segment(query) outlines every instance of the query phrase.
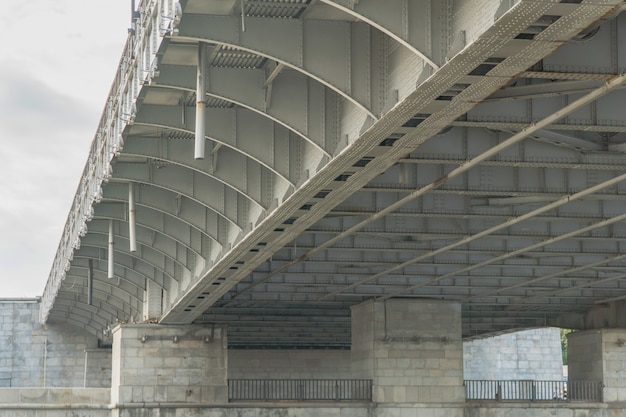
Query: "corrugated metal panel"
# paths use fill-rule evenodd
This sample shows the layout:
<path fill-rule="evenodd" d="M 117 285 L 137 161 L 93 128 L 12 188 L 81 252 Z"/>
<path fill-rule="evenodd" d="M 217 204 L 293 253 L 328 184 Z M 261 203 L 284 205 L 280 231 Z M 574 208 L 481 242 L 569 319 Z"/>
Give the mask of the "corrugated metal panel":
<path fill-rule="evenodd" d="M 246 16 L 277 18 L 298 18 L 306 8 L 310 2 L 310 0 L 246 0 L 244 10 Z"/>
<path fill-rule="evenodd" d="M 266 59 L 264 57 L 238 49 L 231 47 L 223 46 L 217 54 L 212 64 L 213 66 L 218 67 L 238 68 L 257 69 L 261 67 L 265 63 Z"/>
<path fill-rule="evenodd" d="M 234 104 L 228 101 L 221 99 L 217 98 L 209 97 L 206 102 L 206 106 L 210 108 L 230 108 L 234 106 Z"/>

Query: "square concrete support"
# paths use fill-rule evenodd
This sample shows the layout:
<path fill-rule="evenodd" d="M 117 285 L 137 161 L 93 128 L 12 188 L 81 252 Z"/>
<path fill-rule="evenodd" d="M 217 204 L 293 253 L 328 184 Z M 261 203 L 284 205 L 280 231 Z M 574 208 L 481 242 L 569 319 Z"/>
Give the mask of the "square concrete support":
<path fill-rule="evenodd" d="M 626 402 L 626 328 L 616 328 L 614 329 L 603 329 L 575 332 L 568 334 L 568 379 L 571 383 L 567 393 L 573 400 L 577 394 L 572 389 L 575 381 L 595 381 L 602 384 L 601 388 L 603 401 L 607 403 Z"/>
<path fill-rule="evenodd" d="M 227 346 L 226 333 L 223 328 L 209 328 L 200 326 L 186 325 L 124 324 L 116 327 L 113 331 L 111 403 L 115 404 L 130 405 L 137 403 L 208 403 L 223 404 L 228 402 L 227 393 Z"/>
<path fill-rule="evenodd" d="M 352 369 L 354 378 L 367 378 L 373 380 L 373 400 L 377 403 L 420 403 L 425 404 L 464 403 L 465 399 L 463 385 L 463 353 L 461 335 L 461 305 L 456 303 L 407 299 L 392 299 L 380 302 L 366 302 L 352 308 Z"/>

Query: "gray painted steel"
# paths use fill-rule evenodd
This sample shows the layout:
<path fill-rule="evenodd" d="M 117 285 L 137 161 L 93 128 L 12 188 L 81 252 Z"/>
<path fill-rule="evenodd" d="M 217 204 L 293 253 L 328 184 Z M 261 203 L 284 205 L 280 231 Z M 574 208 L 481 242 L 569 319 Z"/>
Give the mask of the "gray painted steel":
<path fill-rule="evenodd" d="M 143 0 L 122 58 L 42 299 L 41 321 L 77 324 L 104 339 L 115 322 L 212 323 L 228 325 L 230 347 L 306 347 L 347 348 L 350 344 L 350 307 L 365 300 L 410 297 L 461 302 L 464 338 L 539 326 L 586 328 L 617 324 L 626 294 L 624 278 L 626 116 L 623 112 L 626 21 L 621 0 L 417 1 L 337 0 L 267 1 Z M 194 159 L 195 113 L 204 115 L 205 158 Z M 114 279 L 107 279 L 108 221 L 114 225 Z M 129 183 L 133 184 L 135 232 L 129 237 Z M 205 46 L 207 66 L 197 71 L 199 43 Z M 202 98 L 195 95 L 200 72 L 206 89 Z M 87 290 L 89 265 L 93 265 L 93 289 Z M 65 278 L 77 283 L 71 287 L 60 285 Z"/>

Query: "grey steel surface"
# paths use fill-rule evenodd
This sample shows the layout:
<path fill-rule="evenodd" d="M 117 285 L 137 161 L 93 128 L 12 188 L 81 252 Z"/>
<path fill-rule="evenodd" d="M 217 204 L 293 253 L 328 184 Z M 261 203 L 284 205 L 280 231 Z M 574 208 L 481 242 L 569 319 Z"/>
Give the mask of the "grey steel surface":
<path fill-rule="evenodd" d="M 336 0 L 259 1 L 145 0 L 124 53 L 43 297 L 41 320 L 74 324 L 106 338 L 108 329 L 118 321 L 228 324 L 231 347 L 308 347 L 347 348 L 350 344 L 350 306 L 366 301 L 402 297 L 458 301 L 463 307 L 463 337 L 471 337 L 536 326 L 585 328 L 616 324 L 625 298 L 626 132 L 624 77 L 626 66 L 626 18 L 621 0 L 419 1 Z M 205 159 L 193 159 L 196 102 L 205 107 Z M 196 90 L 199 42 L 207 49 L 206 92 L 198 99 Z M 134 185 L 137 251 L 129 250 L 129 183 Z M 108 221 L 114 223 L 114 277 L 108 280 Z M 89 265 L 93 265 L 93 284 L 88 292 Z M 157 307 L 158 317 L 143 316 Z"/>

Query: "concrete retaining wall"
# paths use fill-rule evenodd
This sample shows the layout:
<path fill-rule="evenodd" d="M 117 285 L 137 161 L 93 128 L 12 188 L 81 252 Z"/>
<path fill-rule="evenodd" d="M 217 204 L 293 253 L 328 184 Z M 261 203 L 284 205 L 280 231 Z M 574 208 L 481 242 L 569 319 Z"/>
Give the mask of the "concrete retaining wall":
<path fill-rule="evenodd" d="M 205 404 L 133 404 L 112 410 L 104 398 L 108 395 L 109 391 L 104 389 L 80 391 L 80 389 L 54 389 L 44 390 L 12 389 L 15 393 L 10 395 L 23 399 L 23 403 L 0 403 L 0 417 L 153 417 L 265 417 L 270 416 L 293 417 L 379 417 L 507 417 L 626 417 L 626 409 L 600 405 L 565 403 L 556 405 L 549 405 L 536 403 L 500 404 L 469 404 L 462 406 L 455 404 L 442 404 L 436 407 L 419 404 L 394 404 L 390 405 L 358 404 L 257 404 L 251 403 L 247 405 L 235 404 L 224 406 L 212 406 Z M 0 388 L 0 398 L 5 398 L 6 393 Z"/>
<path fill-rule="evenodd" d="M 542 328 L 516 332 L 493 337 L 465 342 L 463 347 L 464 355 L 464 379 L 473 380 L 508 380 L 512 379 L 525 380 L 563 380 L 563 368 L 560 341 L 560 333 L 558 328 Z"/>
<path fill-rule="evenodd" d="M 110 387 L 111 363 L 111 349 L 98 349 L 98 341 L 96 337 L 71 326 L 50 324 L 43 327 L 39 322 L 39 304 L 36 299 L 24 301 L 0 300 L 0 387 Z"/>
<path fill-rule="evenodd" d="M 626 409 L 622 407 L 607 407 L 606 405 L 582 404 L 571 403 L 548 406 L 540 403 L 518 403 L 520 404 L 502 405 L 488 405 L 484 404 L 466 405 L 464 412 L 463 417 L 561 417 L 626 417 Z"/>
<path fill-rule="evenodd" d="M 236 350 L 230 349 L 228 353 L 229 366 L 228 373 L 228 379 L 285 379 L 289 378 L 296 379 L 328 379 L 351 378 L 351 355 L 350 350 Z"/>
<path fill-rule="evenodd" d="M 604 402 L 626 404 L 626 383 L 624 376 L 626 365 L 626 358 L 624 354 L 626 342 L 626 329 L 615 328 L 575 332 L 568 334 L 569 346 L 568 352 L 570 380 L 575 381 L 593 380 L 602 381 L 603 385 L 602 393 Z"/>
<path fill-rule="evenodd" d="M 108 407 L 110 394 L 110 390 L 103 388 L 0 388 L 0 417 L 69 417 L 110 417 L 111 413 Z"/>

